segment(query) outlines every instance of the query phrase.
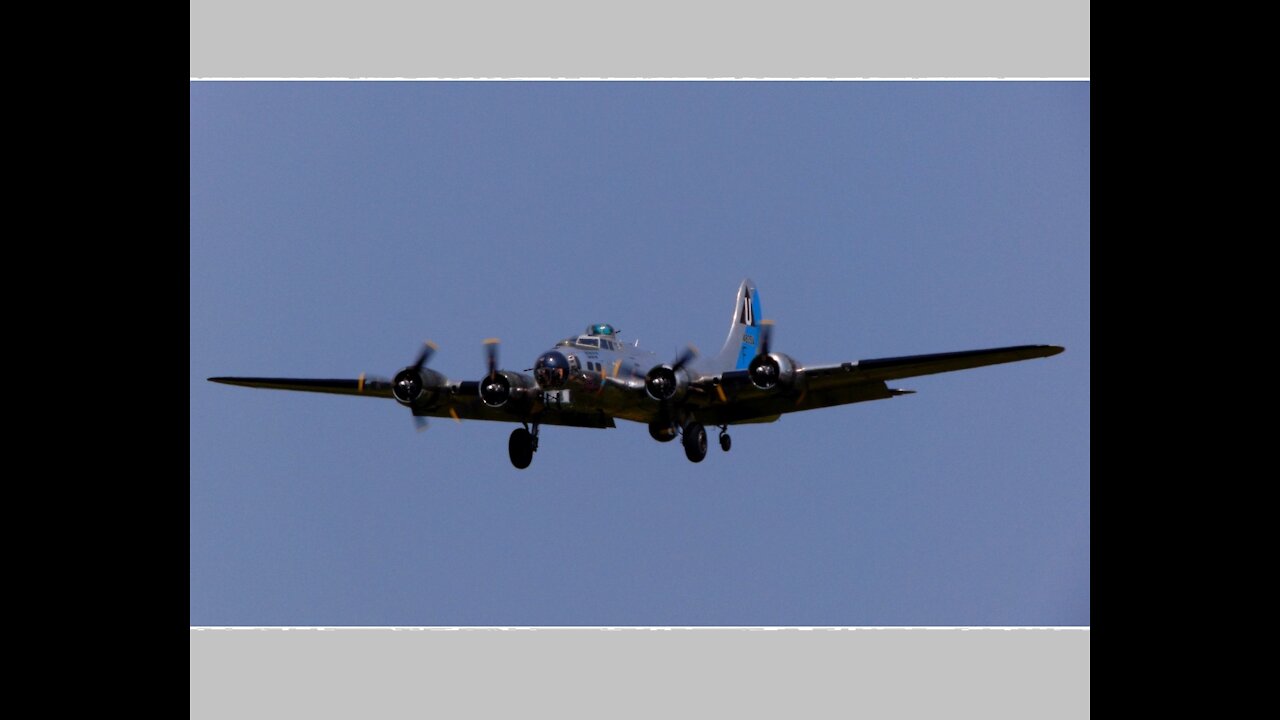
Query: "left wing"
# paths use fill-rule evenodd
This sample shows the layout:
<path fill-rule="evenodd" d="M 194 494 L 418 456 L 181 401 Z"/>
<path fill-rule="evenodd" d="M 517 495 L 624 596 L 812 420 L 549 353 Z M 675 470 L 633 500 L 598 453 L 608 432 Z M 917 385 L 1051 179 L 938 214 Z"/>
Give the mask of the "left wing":
<path fill-rule="evenodd" d="M 704 424 L 723 424 L 770 421 L 785 413 L 887 398 L 915 392 L 889 388 L 885 381 L 1051 356 L 1063 352 L 1064 348 L 1050 345 L 1025 345 L 989 349 L 862 360 L 837 364 L 798 367 L 797 379 L 792 387 L 762 390 L 753 385 L 746 370 L 735 370 L 700 380 L 696 385 L 700 390 L 695 401 L 697 415 Z"/>
<path fill-rule="evenodd" d="M 453 418 L 459 420 L 483 420 L 519 423 L 527 420 L 541 424 L 595 428 L 615 428 L 613 418 L 598 413 L 576 412 L 533 401 L 526 414 L 514 412 L 510 405 L 496 408 L 484 404 L 479 398 L 478 383 L 473 380 L 443 385 L 443 398 L 429 407 L 410 410 L 414 416 L 425 417 Z M 208 378 L 211 382 L 257 388 L 364 396 L 393 399 L 391 382 L 383 378 L 324 379 L 230 377 Z"/>
<path fill-rule="evenodd" d="M 264 378 L 244 377 L 216 377 L 207 379 L 211 382 L 248 387 L 352 395 L 362 395 L 371 397 L 392 398 L 391 383 L 384 379 L 327 379 Z"/>

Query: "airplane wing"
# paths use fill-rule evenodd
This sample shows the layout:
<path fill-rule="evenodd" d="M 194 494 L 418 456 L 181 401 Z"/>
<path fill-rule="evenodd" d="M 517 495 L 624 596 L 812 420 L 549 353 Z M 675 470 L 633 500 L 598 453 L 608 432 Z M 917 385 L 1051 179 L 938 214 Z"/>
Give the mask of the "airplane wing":
<path fill-rule="evenodd" d="M 768 391 L 760 390 L 753 385 L 745 370 L 728 371 L 719 376 L 701 380 L 697 416 L 706 424 L 724 424 L 773 421 L 781 414 L 844 404 L 889 398 L 915 391 L 888 388 L 886 381 L 1056 355 L 1065 348 L 1049 345 L 1018 346 L 910 356 L 871 359 L 827 365 L 804 366 L 800 368 L 801 379 L 794 387 Z"/>
<path fill-rule="evenodd" d="M 1065 348 L 1048 345 L 1024 345 L 998 348 L 863 360 L 836 365 L 818 366 L 805 369 L 805 375 L 812 380 L 842 373 L 851 374 L 859 380 L 887 380 L 926 375 L 1030 359 L 1052 356 L 1062 352 Z"/>
<path fill-rule="evenodd" d="M 892 380 L 1056 355 L 1064 350 L 1057 345 L 1029 345 L 865 360 L 834 364 L 799 367 L 800 381 L 793 387 L 767 391 L 754 387 L 745 370 L 732 370 L 693 382 L 687 403 L 702 423 L 709 425 L 769 422 L 786 413 L 894 397 L 915 392 L 887 387 L 888 380 Z M 646 423 L 657 413 L 657 404 L 633 401 L 644 393 L 643 378 L 611 378 L 604 390 L 616 398 L 616 410 L 610 416 L 598 411 L 577 411 L 533 400 L 527 413 L 517 413 L 510 405 L 494 409 L 480 401 L 477 381 L 464 381 L 445 385 L 445 398 L 429 408 L 411 411 L 417 416 L 522 423 L 526 418 L 539 424 L 597 428 L 615 428 L 614 416 Z M 383 378 L 331 379 L 216 377 L 209 381 L 247 387 L 391 398 L 391 382 Z"/>
<path fill-rule="evenodd" d="M 388 398 L 393 398 L 390 381 L 383 378 L 324 379 L 230 377 L 215 377 L 208 381 L 246 387 Z M 506 407 L 494 408 L 481 402 L 478 392 L 478 383 L 473 380 L 446 385 L 447 397 L 429 409 L 411 411 L 413 415 L 424 417 L 452 418 L 460 420 L 483 420 L 520 423 L 524 420 Z M 540 424 L 595 428 L 615 428 L 613 418 L 597 413 L 576 412 L 535 401 L 529 418 Z"/>
<path fill-rule="evenodd" d="M 285 378 L 222 377 L 208 378 L 211 382 L 248 387 L 352 395 L 361 395 L 371 397 L 392 398 L 391 383 L 384 379 L 307 379 Z"/>

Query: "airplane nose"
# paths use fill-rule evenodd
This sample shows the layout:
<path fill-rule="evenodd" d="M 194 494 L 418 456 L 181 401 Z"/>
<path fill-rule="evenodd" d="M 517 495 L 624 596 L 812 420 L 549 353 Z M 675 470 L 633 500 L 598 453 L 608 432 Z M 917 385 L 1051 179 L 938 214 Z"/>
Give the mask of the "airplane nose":
<path fill-rule="evenodd" d="M 539 357 L 535 364 L 535 378 L 539 387 L 544 389 L 555 390 L 563 388 L 567 383 L 569 375 L 569 364 L 567 358 L 561 353 L 557 351 L 550 351 Z"/>

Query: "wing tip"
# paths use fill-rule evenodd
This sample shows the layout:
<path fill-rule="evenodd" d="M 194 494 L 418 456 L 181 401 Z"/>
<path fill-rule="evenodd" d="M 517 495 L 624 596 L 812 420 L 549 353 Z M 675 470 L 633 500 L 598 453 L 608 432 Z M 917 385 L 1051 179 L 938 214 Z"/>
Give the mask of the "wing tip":
<path fill-rule="evenodd" d="M 238 386 L 253 387 L 252 383 L 256 378 L 232 377 L 211 377 L 206 380 L 214 383 L 231 385 L 232 386 Z"/>

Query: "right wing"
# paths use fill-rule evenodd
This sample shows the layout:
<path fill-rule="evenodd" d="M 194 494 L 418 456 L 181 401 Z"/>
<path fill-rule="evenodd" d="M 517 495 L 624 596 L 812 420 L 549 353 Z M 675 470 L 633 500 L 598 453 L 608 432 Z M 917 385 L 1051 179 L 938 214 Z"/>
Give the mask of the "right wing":
<path fill-rule="evenodd" d="M 1051 356 L 1063 352 L 1064 348 L 1050 345 L 1025 345 L 999 348 L 862 360 L 833 366 L 816 366 L 805 370 L 806 376 L 811 379 L 842 372 L 853 373 L 855 378 L 860 381 L 887 380 L 926 375 Z"/>

